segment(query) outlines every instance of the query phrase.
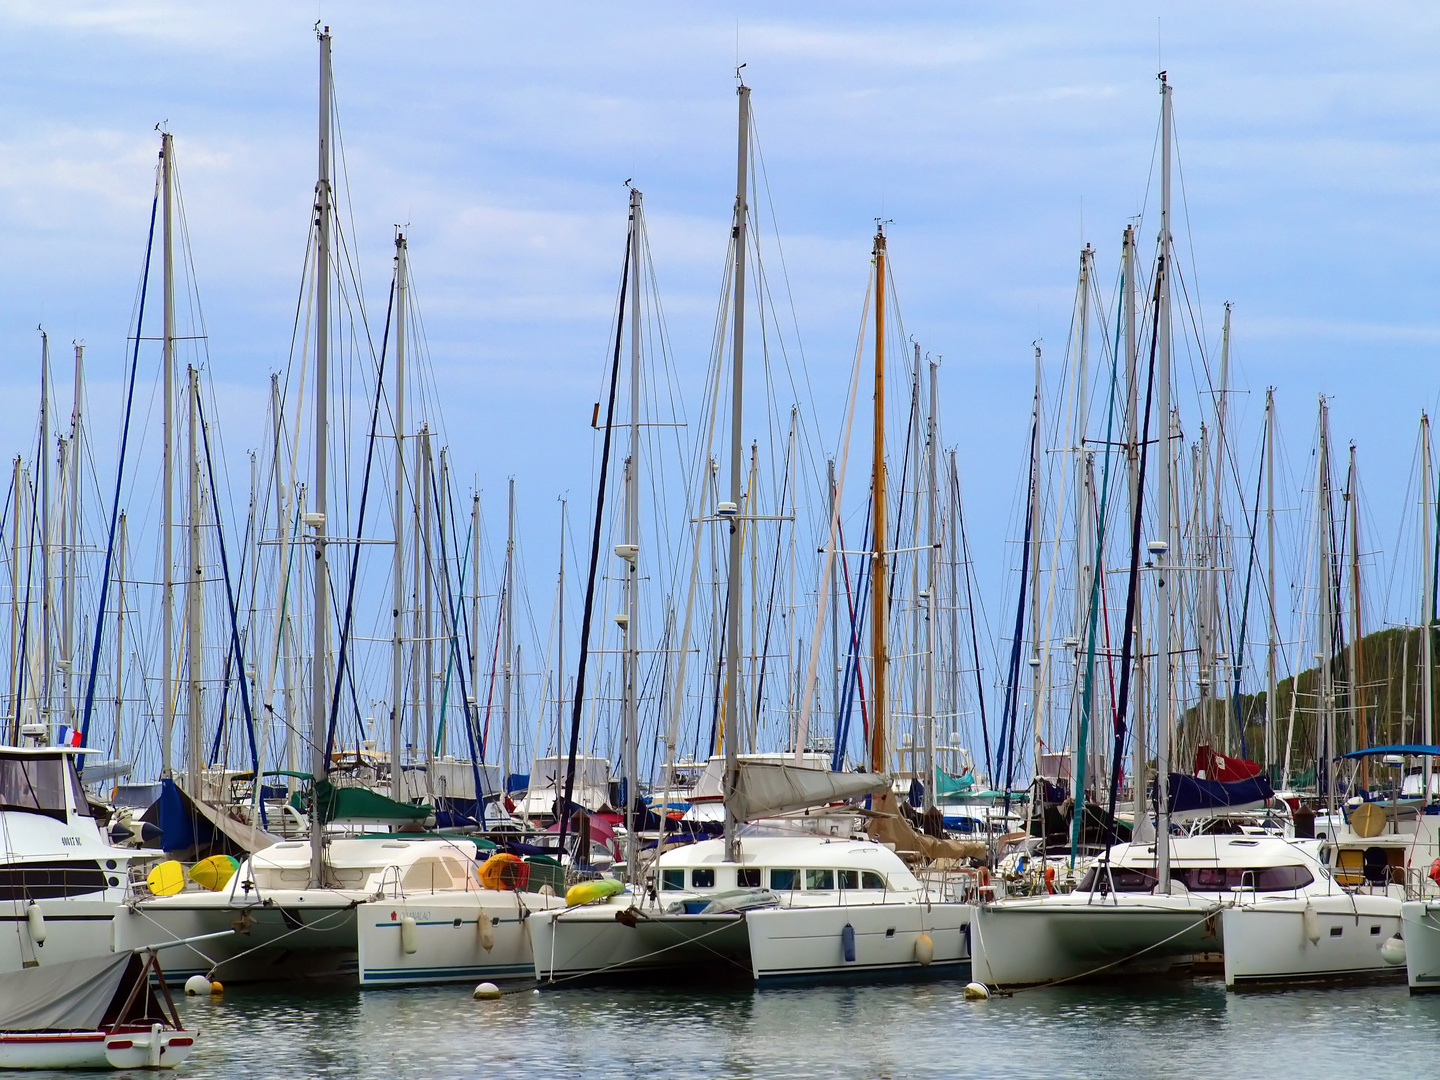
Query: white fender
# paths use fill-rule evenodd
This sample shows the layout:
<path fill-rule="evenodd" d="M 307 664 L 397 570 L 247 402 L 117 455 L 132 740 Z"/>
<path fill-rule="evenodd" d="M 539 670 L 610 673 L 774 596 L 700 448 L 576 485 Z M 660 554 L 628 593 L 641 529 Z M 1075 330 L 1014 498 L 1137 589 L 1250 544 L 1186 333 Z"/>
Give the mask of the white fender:
<path fill-rule="evenodd" d="M 488 952 L 493 949 L 495 942 L 492 919 L 483 909 L 477 919 L 477 929 L 479 941 L 483 949 Z"/>
<path fill-rule="evenodd" d="M 36 902 L 32 901 L 27 905 L 27 920 L 30 934 L 34 943 L 38 946 L 45 943 L 47 936 L 47 929 L 43 913 Z"/>
<path fill-rule="evenodd" d="M 403 952 L 408 955 L 414 955 L 418 949 L 418 933 L 416 921 L 411 915 L 405 915 L 400 920 L 400 939 Z"/>

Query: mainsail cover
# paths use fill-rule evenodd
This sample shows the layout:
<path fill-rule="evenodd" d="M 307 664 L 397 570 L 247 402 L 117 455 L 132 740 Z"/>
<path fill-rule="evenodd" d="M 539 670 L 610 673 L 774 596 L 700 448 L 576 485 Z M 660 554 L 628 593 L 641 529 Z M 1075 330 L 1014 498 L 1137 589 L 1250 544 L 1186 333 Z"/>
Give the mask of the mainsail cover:
<path fill-rule="evenodd" d="M 742 821 L 846 801 L 888 789 L 890 782 L 888 775 L 843 773 L 771 762 L 740 762 L 734 790 L 725 801 L 737 820 Z"/>
<path fill-rule="evenodd" d="M 1258 776 L 1231 782 L 1204 780 L 1181 773 L 1170 773 L 1169 778 L 1169 805 L 1171 814 L 1201 814 L 1214 811 L 1254 809 L 1262 806 L 1275 794 L 1266 777 Z"/>
<path fill-rule="evenodd" d="M 60 1030 L 96 1030 L 102 1022 L 134 957 L 131 951 L 123 951 L 0 974 L 0 1030 L 17 1031 Z"/>

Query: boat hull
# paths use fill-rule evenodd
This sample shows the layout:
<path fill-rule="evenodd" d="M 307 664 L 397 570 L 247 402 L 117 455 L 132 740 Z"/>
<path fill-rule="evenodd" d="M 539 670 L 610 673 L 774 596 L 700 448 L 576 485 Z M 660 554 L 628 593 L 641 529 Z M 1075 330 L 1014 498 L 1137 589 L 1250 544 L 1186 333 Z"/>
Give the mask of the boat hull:
<path fill-rule="evenodd" d="M 193 1051 L 194 1039 L 190 1032 L 153 1025 L 149 1027 L 127 1027 L 108 1032 L 95 1030 L 0 1032 L 0 1069 L 12 1070 L 109 1069 L 175 1068 Z"/>
<path fill-rule="evenodd" d="M 28 919 L 27 903 L 20 901 L 0 902 L 0 971 L 16 971 L 28 966 L 41 966 L 110 953 L 114 947 L 113 926 L 118 906 L 117 902 L 98 897 L 92 900 L 61 898 L 37 901 L 46 926 L 44 943 L 36 943 Z"/>
<path fill-rule="evenodd" d="M 1401 906 L 1402 923 L 1406 949 L 1406 965 L 1410 993 L 1440 992 L 1440 899 L 1406 901 Z"/>
<path fill-rule="evenodd" d="M 579 980 L 624 980 L 638 977 L 655 978 L 682 972 L 726 979 L 750 979 L 750 946 L 743 915 L 736 913 L 713 914 L 646 914 L 632 907 L 628 896 L 612 902 L 533 914 L 528 921 L 533 946 L 535 978 L 545 984 Z"/>
<path fill-rule="evenodd" d="M 978 907 L 972 924 L 973 972 L 975 979 L 996 987 L 1018 987 L 1089 978 L 1099 979 L 1161 974 L 1189 964 L 1194 954 L 1221 951 L 1221 940 L 1217 904 L 1183 895 L 1115 894 L 1086 903 L 1090 894 L 1077 893 L 1033 899 L 1005 901 Z"/>
<path fill-rule="evenodd" d="M 1403 978 L 1405 968 L 1385 962 L 1380 952 L 1384 942 L 1401 933 L 1401 902 L 1385 895 L 1338 894 L 1268 899 L 1227 908 L 1222 913 L 1225 983 L 1230 990 L 1310 982 L 1361 982 Z M 1314 914 L 1309 931 L 1305 924 L 1307 903 Z M 1310 941 L 1310 935 L 1318 932 L 1318 940 Z"/>
<path fill-rule="evenodd" d="M 534 894 L 489 890 L 409 899 L 370 901 L 357 907 L 358 976 L 361 987 L 399 986 L 431 983 L 489 981 L 534 981 L 535 965 L 529 925 L 534 912 L 563 906 L 563 902 Z M 415 920 L 409 950 L 401 922 L 407 918 Z M 490 947 L 486 949 L 481 929 L 481 919 L 490 924 Z"/>
<path fill-rule="evenodd" d="M 752 975 L 759 984 L 967 977 L 970 970 L 969 930 L 973 909 L 970 905 L 947 903 L 925 904 L 907 903 L 834 906 L 802 906 L 753 910 L 745 913 Z M 931 956 L 923 963 L 919 943 L 921 934 L 929 935 Z M 853 959 L 846 959 L 845 927 L 853 931 Z"/>
<path fill-rule="evenodd" d="M 213 934 L 226 935 L 165 950 L 166 977 L 178 982 L 198 973 L 225 982 L 277 981 L 300 978 L 355 979 L 357 966 L 356 909 L 368 896 L 336 890 L 313 890 L 273 893 L 260 902 L 236 903 L 225 893 L 186 892 L 175 896 L 141 901 L 121 910 L 116 917 L 116 947 L 127 949 Z"/>

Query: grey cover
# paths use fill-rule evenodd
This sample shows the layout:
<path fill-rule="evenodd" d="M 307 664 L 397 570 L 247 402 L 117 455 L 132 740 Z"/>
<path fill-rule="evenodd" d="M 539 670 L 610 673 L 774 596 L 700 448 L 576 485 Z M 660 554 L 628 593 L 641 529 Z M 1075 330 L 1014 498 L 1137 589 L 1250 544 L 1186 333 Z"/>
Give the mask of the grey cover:
<path fill-rule="evenodd" d="M 0 1030 L 17 1031 L 61 1030 L 97 1030 L 115 996 L 134 954 L 128 950 L 119 952 L 0 974 Z"/>

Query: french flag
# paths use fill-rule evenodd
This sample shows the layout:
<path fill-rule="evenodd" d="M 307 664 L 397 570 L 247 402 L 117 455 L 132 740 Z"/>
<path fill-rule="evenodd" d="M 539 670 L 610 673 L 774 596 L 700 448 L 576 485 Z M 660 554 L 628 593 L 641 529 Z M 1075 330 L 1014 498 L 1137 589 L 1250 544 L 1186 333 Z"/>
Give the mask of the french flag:
<path fill-rule="evenodd" d="M 74 747 L 80 747 L 82 744 L 82 736 L 80 731 L 66 726 L 60 726 L 58 734 L 58 745 Z"/>

